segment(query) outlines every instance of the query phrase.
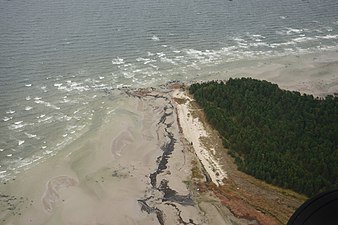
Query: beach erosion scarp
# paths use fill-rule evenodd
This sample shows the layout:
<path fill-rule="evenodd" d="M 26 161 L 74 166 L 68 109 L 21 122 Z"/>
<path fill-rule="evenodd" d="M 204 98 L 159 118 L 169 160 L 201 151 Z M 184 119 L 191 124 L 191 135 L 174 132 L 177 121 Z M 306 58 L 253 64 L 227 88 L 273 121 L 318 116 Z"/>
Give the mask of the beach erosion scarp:
<path fill-rule="evenodd" d="M 226 171 L 223 170 L 220 164 L 213 154 L 216 150 L 214 148 L 208 149 L 203 143 L 201 138 L 209 136 L 203 126 L 203 123 L 199 119 L 199 117 L 193 115 L 190 108 L 193 100 L 184 92 L 176 89 L 173 94 L 174 99 L 182 104 L 177 104 L 177 112 L 183 132 L 183 135 L 192 146 L 198 159 L 202 165 L 206 173 L 205 176 L 217 186 L 225 184 L 222 181 L 227 178 Z"/>

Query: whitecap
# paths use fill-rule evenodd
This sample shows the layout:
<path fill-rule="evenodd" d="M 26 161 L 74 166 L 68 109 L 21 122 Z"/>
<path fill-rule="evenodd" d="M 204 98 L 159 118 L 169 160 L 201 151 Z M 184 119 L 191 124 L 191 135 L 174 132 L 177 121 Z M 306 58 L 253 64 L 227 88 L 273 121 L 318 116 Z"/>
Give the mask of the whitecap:
<path fill-rule="evenodd" d="M 285 16 L 281 16 L 278 18 L 285 20 L 287 18 Z"/>
<path fill-rule="evenodd" d="M 60 87 L 64 84 L 60 83 L 54 83 L 54 86 L 56 87 Z"/>
<path fill-rule="evenodd" d="M 42 86 L 41 89 L 45 92 L 47 92 L 47 87 L 46 86 Z"/>
<path fill-rule="evenodd" d="M 162 45 L 162 47 L 167 48 L 169 46 L 165 45 Z"/>
<path fill-rule="evenodd" d="M 64 144 L 64 142 L 59 142 L 61 143 L 57 143 L 56 146 L 58 147 Z"/>
<path fill-rule="evenodd" d="M 173 60 L 166 57 L 162 57 L 161 60 L 162 62 L 169 63 L 175 65 L 177 65 L 177 63 Z"/>
<path fill-rule="evenodd" d="M 122 72 L 124 77 L 128 79 L 131 78 L 135 77 L 134 76 L 134 74 L 133 73 L 123 72 Z"/>
<path fill-rule="evenodd" d="M 310 37 L 299 37 L 292 40 L 295 42 L 302 43 L 303 42 L 312 41 L 317 39 Z"/>
<path fill-rule="evenodd" d="M 82 86 L 81 87 L 82 83 L 79 83 L 73 82 L 69 84 L 67 85 L 69 86 L 62 86 L 57 89 L 62 90 L 69 92 L 74 91 L 74 90 L 77 91 L 81 92 L 90 90 L 90 87 L 88 85 Z"/>
<path fill-rule="evenodd" d="M 144 65 L 148 65 L 147 64 L 156 62 L 156 60 L 150 59 L 149 60 L 144 62 Z"/>
<path fill-rule="evenodd" d="M 132 71 L 134 72 L 132 73 L 139 73 L 143 71 L 141 69 L 137 69 Z"/>
<path fill-rule="evenodd" d="M 155 69 L 158 69 L 158 66 L 154 65 L 150 63 L 149 66 L 150 66 Z M 151 76 L 151 74 L 148 74 L 148 76 Z"/>
<path fill-rule="evenodd" d="M 45 105 L 48 107 L 54 108 L 54 109 L 58 110 L 61 108 L 59 107 L 58 107 L 48 102 L 45 102 Z"/>
<path fill-rule="evenodd" d="M 61 108 L 59 107 L 58 107 L 48 102 L 47 102 L 40 100 L 42 98 L 36 97 L 34 102 L 37 104 L 43 104 L 48 107 L 54 108 L 54 109 L 58 110 Z"/>
<path fill-rule="evenodd" d="M 20 146 L 26 142 L 23 140 L 19 140 L 18 143 L 19 147 Z"/>
<path fill-rule="evenodd" d="M 33 99 L 37 101 L 42 99 L 42 97 L 36 97 Z"/>
<path fill-rule="evenodd" d="M 160 57 L 164 57 L 165 55 L 165 53 L 161 52 L 155 54 L 159 55 L 157 56 Z"/>
<path fill-rule="evenodd" d="M 3 152 L 4 150 L 5 149 L 0 149 L 0 152 Z"/>
<path fill-rule="evenodd" d="M 303 28 L 305 29 L 289 28 L 285 28 L 284 30 L 275 32 L 278 34 L 285 35 L 287 35 L 298 34 L 309 31 L 310 30 Z"/>
<path fill-rule="evenodd" d="M 32 109 L 34 108 L 30 106 L 26 106 L 25 109 L 27 111 L 31 110 Z"/>
<path fill-rule="evenodd" d="M 71 101 L 67 98 L 64 98 L 63 101 L 63 103 L 67 103 Z"/>
<path fill-rule="evenodd" d="M 38 120 L 38 123 L 45 122 L 53 118 L 54 117 L 51 116 L 47 117 L 43 119 Z"/>
<path fill-rule="evenodd" d="M 14 118 L 12 117 L 4 117 L 3 120 L 5 122 L 10 120 Z"/>
<path fill-rule="evenodd" d="M 266 37 L 260 34 L 252 34 L 251 36 L 255 38 L 258 38 L 256 37 L 261 38 L 265 39 Z"/>
<path fill-rule="evenodd" d="M 79 116 L 74 116 L 73 118 L 78 121 L 82 120 L 81 119 L 81 117 Z"/>
<path fill-rule="evenodd" d="M 25 132 L 25 135 L 29 138 L 35 138 L 38 136 L 36 134 L 32 134 Z"/>
<path fill-rule="evenodd" d="M 195 69 L 200 70 L 200 67 L 195 63 L 193 63 L 190 65 L 189 66 Z"/>
<path fill-rule="evenodd" d="M 47 148 L 47 146 L 41 146 L 41 149 L 43 149 Z"/>
<path fill-rule="evenodd" d="M 185 50 L 185 51 L 188 56 L 198 60 L 200 60 L 204 59 L 203 52 L 198 50 L 192 49 L 189 49 Z"/>
<path fill-rule="evenodd" d="M 68 121 L 69 121 L 73 118 L 71 117 L 66 115 L 66 116 L 63 117 Z"/>
<path fill-rule="evenodd" d="M 33 85 L 31 84 L 25 84 L 26 87 L 31 87 Z"/>
<path fill-rule="evenodd" d="M 248 49 L 248 44 L 246 43 L 238 43 L 240 48 Z"/>
<path fill-rule="evenodd" d="M 294 41 L 289 41 L 287 42 L 280 43 L 276 43 L 270 44 L 271 49 L 272 48 L 275 48 L 281 46 L 295 45 L 297 43 Z"/>
<path fill-rule="evenodd" d="M 326 36 L 321 36 L 318 38 L 325 39 L 337 39 L 338 37 L 338 35 L 324 35 Z"/>
<path fill-rule="evenodd" d="M 188 64 L 188 62 L 185 58 L 184 56 L 179 55 L 177 56 L 173 59 L 177 62 L 185 64 Z"/>
<path fill-rule="evenodd" d="M 68 136 L 68 134 L 64 134 L 61 136 L 66 137 Z"/>
<path fill-rule="evenodd" d="M 14 114 L 16 112 L 14 110 L 10 110 L 5 113 L 7 114 Z"/>
<path fill-rule="evenodd" d="M 136 58 L 136 61 L 140 62 L 141 61 L 146 61 L 150 59 L 147 58 L 140 57 Z"/>
<path fill-rule="evenodd" d="M 117 89 L 124 88 L 128 88 L 132 86 L 128 84 L 117 84 L 116 87 Z M 87 103 L 88 105 L 88 102 Z M 81 127 L 81 129 L 82 129 L 82 128 Z"/>
<path fill-rule="evenodd" d="M 18 121 L 13 123 L 16 125 L 18 125 L 22 123 L 24 121 Z"/>
<path fill-rule="evenodd" d="M 173 52 L 177 54 L 182 52 L 179 50 L 174 50 Z"/>
<path fill-rule="evenodd" d="M 233 38 L 234 41 L 239 42 L 247 42 L 247 41 L 241 38 L 237 37 Z"/>
<path fill-rule="evenodd" d="M 112 64 L 115 65 L 125 64 L 124 63 L 124 59 L 117 57 L 117 58 L 112 60 Z"/>
<path fill-rule="evenodd" d="M 264 42 L 261 42 L 257 43 L 250 43 L 249 45 L 253 47 L 266 46 L 270 46 L 268 43 Z"/>
<path fill-rule="evenodd" d="M 31 98 L 32 97 L 28 96 L 25 98 L 27 101 L 31 100 Z"/>
<path fill-rule="evenodd" d="M 12 130 L 18 129 L 24 127 L 24 125 L 22 124 L 17 125 L 13 124 L 8 127 L 8 128 Z"/>
<path fill-rule="evenodd" d="M 24 159 L 20 157 L 17 161 L 17 162 L 21 163 L 16 167 L 19 168 L 24 168 L 24 170 L 25 170 L 29 169 L 26 167 L 41 159 L 43 157 L 41 156 L 34 156 L 32 160 L 31 158 L 29 159 Z"/>
<path fill-rule="evenodd" d="M 151 52 L 147 52 L 147 55 L 150 56 L 154 56 L 155 54 Z"/>
<path fill-rule="evenodd" d="M 155 35 L 153 35 L 151 39 L 151 40 L 155 41 L 159 41 L 160 40 L 159 37 L 158 37 Z"/>
<path fill-rule="evenodd" d="M 105 78 L 106 77 L 100 76 L 99 77 L 100 81 L 101 80 Z"/>
<path fill-rule="evenodd" d="M 157 61 L 149 58 L 144 58 L 140 57 L 135 60 L 139 62 L 142 61 L 144 62 L 144 66 L 145 65 L 152 62 L 156 62 Z"/>
<path fill-rule="evenodd" d="M 11 157 L 13 155 L 11 154 L 7 154 L 7 157 Z"/>

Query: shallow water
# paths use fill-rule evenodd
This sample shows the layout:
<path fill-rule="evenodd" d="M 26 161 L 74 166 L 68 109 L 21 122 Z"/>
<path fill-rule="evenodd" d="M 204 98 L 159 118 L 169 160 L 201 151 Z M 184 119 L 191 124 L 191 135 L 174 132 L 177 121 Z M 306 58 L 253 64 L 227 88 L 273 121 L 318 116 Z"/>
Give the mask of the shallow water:
<path fill-rule="evenodd" d="M 275 0 L 243 1 L 228 1 L 214 0 L 210 1 L 190 0 L 185 1 L 175 0 L 166 1 L 144 0 L 109 1 L 105 0 L 94 1 L 84 0 L 57 1 L 47 0 L 0 0 L 0 176 L 4 180 L 15 174 L 18 168 L 25 168 L 56 152 L 116 113 L 128 113 L 123 107 L 123 95 L 115 88 L 128 87 L 143 87 L 156 86 L 172 80 L 189 81 L 199 79 L 208 79 L 209 74 L 214 74 L 228 69 L 242 67 L 251 59 L 260 60 L 276 56 L 304 54 L 337 48 L 338 38 L 338 4 L 336 0 L 320 1 L 279 1 Z"/>

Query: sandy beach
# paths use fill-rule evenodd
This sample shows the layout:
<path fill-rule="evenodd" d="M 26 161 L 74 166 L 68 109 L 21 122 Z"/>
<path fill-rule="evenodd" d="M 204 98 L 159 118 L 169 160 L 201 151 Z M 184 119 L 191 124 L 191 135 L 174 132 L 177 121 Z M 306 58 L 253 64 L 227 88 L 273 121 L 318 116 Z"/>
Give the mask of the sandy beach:
<path fill-rule="evenodd" d="M 0 185 L 0 224 L 9 225 L 48 225 L 141 224 L 265 224 L 283 224 L 297 207 L 304 201 L 305 197 L 288 190 L 283 190 L 266 184 L 236 170 L 233 160 L 225 153 L 215 131 L 210 128 L 203 119 L 203 113 L 194 103 L 193 99 L 184 90 L 184 84 L 179 83 L 167 85 L 157 89 L 127 90 L 121 92 L 121 101 L 107 122 L 102 127 L 96 127 L 58 153 L 35 166 L 18 174 L 16 178 Z M 281 87 L 322 96 L 337 92 L 338 80 L 338 62 L 337 51 L 323 56 L 308 56 L 294 57 L 295 61 L 286 67 L 293 59 L 286 61 L 271 61 L 258 65 L 254 62 L 252 67 L 231 70 L 232 76 L 248 75 L 278 83 Z M 226 79 L 230 74 L 215 75 L 209 79 L 221 78 Z"/>

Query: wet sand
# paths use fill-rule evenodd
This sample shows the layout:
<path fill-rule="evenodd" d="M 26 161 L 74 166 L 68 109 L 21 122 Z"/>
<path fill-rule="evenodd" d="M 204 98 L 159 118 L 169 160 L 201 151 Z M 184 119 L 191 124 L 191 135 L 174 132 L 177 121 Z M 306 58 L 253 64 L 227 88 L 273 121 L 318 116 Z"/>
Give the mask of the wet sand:
<path fill-rule="evenodd" d="M 121 224 L 203 224 L 207 222 L 201 211 L 196 205 L 186 184 L 189 180 L 191 175 L 191 161 L 194 155 L 185 148 L 179 131 L 175 109 L 169 93 L 152 91 L 141 97 L 131 92 L 124 94 L 123 107 L 113 115 L 113 119 L 97 131 L 95 135 L 89 138 L 85 136 L 70 146 L 44 162 L 18 175 L 16 179 L 1 185 L 1 224 Z"/>
<path fill-rule="evenodd" d="M 271 216 L 277 224 L 281 224 L 302 201 L 301 197 L 275 189 L 238 172 L 233 165 L 230 158 L 221 158 L 220 147 L 214 139 L 216 134 L 209 131 L 192 115 L 194 109 L 189 107 L 185 100 L 180 102 L 176 100 L 188 98 L 179 85 L 168 85 L 157 89 L 152 88 L 136 91 L 130 90 L 122 91 L 120 103 L 107 122 L 101 127 L 94 127 L 90 134 L 86 134 L 63 150 L 38 165 L 20 173 L 15 180 L 8 181 L 0 185 L 0 224 L 14 225 L 19 224 L 49 225 L 56 224 L 169 224 L 254 224 L 270 221 L 263 216 Z M 335 71 L 338 71 L 338 55 L 335 51 L 332 55 L 296 57 L 282 61 L 253 62 L 251 67 L 231 69 L 233 77 L 245 75 L 277 82 L 281 87 L 322 96 L 329 93 L 337 92 L 338 77 Z M 278 200 L 281 206 L 291 208 L 281 212 L 284 216 L 282 220 L 275 219 L 281 216 L 274 213 L 271 207 Z M 208 79 L 228 79 L 229 73 L 211 75 Z M 241 204 L 250 205 L 250 210 L 244 211 L 237 208 Z M 257 214 L 261 201 L 268 208 Z M 211 147 L 199 137 L 204 136 L 215 146 Z M 264 197 L 256 198 L 249 191 Z M 194 171 L 202 175 L 199 177 L 194 176 Z M 265 187 L 256 189 L 256 185 Z M 266 197 L 263 192 L 270 193 Z"/>

